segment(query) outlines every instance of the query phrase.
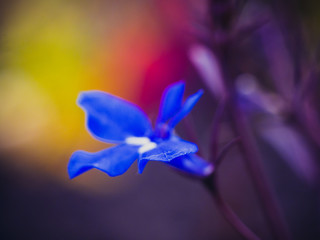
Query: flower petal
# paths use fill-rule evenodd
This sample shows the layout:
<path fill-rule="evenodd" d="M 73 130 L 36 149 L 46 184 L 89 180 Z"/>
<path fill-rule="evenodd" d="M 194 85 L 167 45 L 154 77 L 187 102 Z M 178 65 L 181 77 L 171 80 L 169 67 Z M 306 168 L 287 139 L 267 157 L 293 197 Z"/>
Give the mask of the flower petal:
<path fill-rule="evenodd" d="M 142 173 L 145 167 L 148 162 L 148 160 L 143 159 L 139 159 L 138 164 L 138 170 L 139 174 L 143 174 Z"/>
<path fill-rule="evenodd" d="M 157 145 L 157 147 L 147 152 L 143 153 L 139 156 L 139 173 L 143 173 L 142 172 L 148 160 L 149 161 L 157 161 L 170 162 L 171 160 L 184 155 L 197 152 L 198 149 L 196 145 L 192 143 L 182 140 L 169 140 L 161 143 Z"/>
<path fill-rule="evenodd" d="M 133 136 L 140 137 L 146 135 L 152 131 L 151 125 L 148 119 L 142 110 L 135 105 L 129 102 L 110 94 L 99 91 L 87 91 L 80 94 L 78 100 L 78 104 L 83 108 L 86 113 L 87 122 L 87 126 L 91 134 L 99 140 L 107 142 L 123 142 L 128 137 Z"/>
<path fill-rule="evenodd" d="M 191 111 L 194 106 L 198 101 L 202 95 L 203 94 L 203 90 L 199 90 L 198 92 L 192 95 L 187 99 L 179 112 L 174 117 L 169 123 L 169 128 L 174 128 L 187 114 Z"/>
<path fill-rule="evenodd" d="M 70 159 L 68 167 L 68 172 L 71 179 L 93 168 L 100 170 L 106 173 L 112 177 L 120 175 L 127 171 L 128 169 L 137 158 L 138 156 L 138 146 L 129 145 L 125 144 L 122 144 L 117 146 L 106 149 L 99 152 L 93 153 L 82 151 L 78 151 L 74 152 Z"/>
<path fill-rule="evenodd" d="M 221 67 L 215 53 L 206 47 L 201 45 L 192 45 L 189 51 L 189 57 L 191 61 L 194 65 L 196 69 L 199 73 L 204 83 L 208 88 L 218 99 L 222 99 L 226 97 L 226 91 L 221 71 Z"/>
<path fill-rule="evenodd" d="M 169 86 L 164 92 L 163 96 L 162 97 L 159 115 L 157 123 L 164 123 L 167 121 L 179 112 L 181 107 L 185 85 L 183 82 L 179 82 Z"/>
<path fill-rule="evenodd" d="M 167 162 L 167 164 L 173 167 L 186 173 L 200 177 L 205 177 L 211 174 L 214 170 L 214 166 L 210 163 L 206 161 L 198 156 L 194 154 L 191 154 L 182 156 L 175 158 L 169 162 Z"/>

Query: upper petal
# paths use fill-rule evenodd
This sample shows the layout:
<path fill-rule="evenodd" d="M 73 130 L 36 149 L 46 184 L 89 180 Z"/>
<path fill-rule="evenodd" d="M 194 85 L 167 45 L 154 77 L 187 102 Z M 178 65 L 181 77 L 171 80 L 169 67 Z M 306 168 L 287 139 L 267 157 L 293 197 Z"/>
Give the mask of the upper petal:
<path fill-rule="evenodd" d="M 141 109 L 137 106 L 125 100 L 107 93 L 99 91 L 88 91 L 80 93 L 78 100 L 78 104 L 83 108 L 86 113 L 87 122 L 87 126 L 91 134 L 100 140 L 108 142 L 123 142 L 127 137 L 134 136 L 138 136 L 136 137 L 144 136 L 152 131 L 152 128 L 149 120 Z"/>
<path fill-rule="evenodd" d="M 100 170 L 106 173 L 110 176 L 117 176 L 122 174 L 127 171 L 127 170 L 138 157 L 138 146 L 129 145 L 125 144 L 122 144 L 117 146 L 106 149 L 99 152 L 93 153 L 82 151 L 78 151 L 74 152 L 70 159 L 68 167 L 68 172 L 71 179 L 93 168 Z"/>
<path fill-rule="evenodd" d="M 148 160 L 149 161 L 157 161 L 170 162 L 171 160 L 184 155 L 197 152 L 198 149 L 196 145 L 190 142 L 189 142 L 182 140 L 177 140 L 176 139 L 172 140 L 164 141 L 158 144 L 157 147 L 147 152 L 143 153 L 139 156 L 139 173 L 143 173 L 142 172 Z"/>
<path fill-rule="evenodd" d="M 169 128 L 174 128 L 176 125 L 178 123 L 191 111 L 194 106 L 198 101 L 202 95 L 203 94 L 203 90 L 199 90 L 199 91 L 189 97 L 185 102 L 181 109 L 174 117 L 169 123 Z"/>
<path fill-rule="evenodd" d="M 174 158 L 171 162 L 167 162 L 167 164 L 179 170 L 194 176 L 203 177 L 205 177 L 211 174 L 214 170 L 214 166 L 210 163 L 201 158 L 195 154 L 190 154 L 188 155 L 181 156 L 177 158 Z"/>
<path fill-rule="evenodd" d="M 185 85 L 183 82 L 179 82 L 169 86 L 164 92 L 161 101 L 160 109 L 158 119 L 158 123 L 164 123 L 174 116 L 174 115 L 178 113 L 181 107 Z"/>

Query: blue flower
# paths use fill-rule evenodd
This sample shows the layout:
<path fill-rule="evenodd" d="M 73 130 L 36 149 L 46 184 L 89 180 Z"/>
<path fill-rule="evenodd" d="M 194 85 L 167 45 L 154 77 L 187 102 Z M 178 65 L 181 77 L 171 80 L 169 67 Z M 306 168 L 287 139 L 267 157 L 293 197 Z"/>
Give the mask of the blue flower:
<path fill-rule="evenodd" d="M 86 125 L 88 130 L 95 138 L 104 142 L 119 144 L 115 146 L 95 153 L 80 151 L 74 152 L 70 159 L 68 167 L 68 172 L 71 179 L 93 168 L 100 170 L 106 173 L 110 176 L 117 176 L 122 174 L 127 171 L 134 161 L 138 158 L 138 169 L 141 174 L 148 161 L 161 161 L 194 176 L 205 177 L 213 172 L 213 165 L 194 154 L 198 149 L 196 145 L 190 142 L 185 141 L 174 135 L 173 130 L 180 120 L 188 114 L 202 95 L 202 90 L 192 95 L 183 103 L 184 83 L 178 82 L 168 87 L 164 93 L 162 98 L 159 115 L 156 124 L 155 129 L 153 129 L 149 120 L 143 111 L 137 106 L 118 97 L 99 91 L 90 91 L 82 92 L 78 99 L 78 103 L 86 114 Z"/>

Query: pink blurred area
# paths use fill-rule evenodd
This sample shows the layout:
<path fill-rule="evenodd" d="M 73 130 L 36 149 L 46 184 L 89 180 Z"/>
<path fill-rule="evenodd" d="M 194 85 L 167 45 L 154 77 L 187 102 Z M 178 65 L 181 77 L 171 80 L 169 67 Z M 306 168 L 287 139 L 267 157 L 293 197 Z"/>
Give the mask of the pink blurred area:
<path fill-rule="evenodd" d="M 138 104 L 154 117 L 158 110 L 161 93 L 168 84 L 182 79 L 188 66 L 185 48 L 189 40 L 185 40 L 175 30 L 188 28 L 184 15 L 189 11 L 186 7 L 179 8 L 180 1 L 96 1 L 90 2 L 39 1 L 35 0 L 8 5 L 10 12 L 3 21 L 2 27 L 3 35 L 1 43 L 2 53 L 0 75 L 0 101 L 6 104 L 0 110 L 0 151 L 17 160 L 5 162 L 27 171 L 43 170 L 54 177 L 67 178 L 65 168 L 72 152 L 77 149 L 85 149 L 89 151 L 95 151 L 108 146 L 94 140 L 85 129 L 84 113 L 75 103 L 80 91 L 97 89 L 114 94 Z"/>
<path fill-rule="evenodd" d="M 209 3 L 218 3 L 217 11 L 225 12 L 224 1 L 190 0 L 43 0 L 12 1 L 0 1 L 0 212 L 0 239 L 152 239 L 156 240 L 243 239 L 223 218 L 207 192 L 199 182 L 181 176 L 164 164 L 152 163 L 148 164 L 143 174 L 138 175 L 136 163 L 124 174 L 116 178 L 112 178 L 94 168 L 71 181 L 67 175 L 67 165 L 71 154 L 78 149 L 94 152 L 111 146 L 94 139 L 86 130 L 84 113 L 76 104 L 78 93 L 87 90 L 101 90 L 121 97 L 137 104 L 143 108 L 152 121 L 156 120 L 162 92 L 171 83 L 182 80 L 186 81 L 186 97 L 203 87 L 204 95 L 190 114 L 176 129 L 183 139 L 193 138 L 206 158 L 211 150 L 210 138 L 216 127 L 211 124 L 216 117 L 218 100 L 226 96 L 219 59 L 208 45 L 220 39 L 213 39 Z M 318 239 L 309 236 L 319 236 L 319 194 L 312 185 L 318 178 L 309 146 L 302 133 L 283 120 L 287 106 L 281 95 L 291 98 L 293 83 L 293 66 L 288 64 L 289 52 L 285 48 L 284 39 L 278 38 L 282 33 L 276 24 L 267 25 L 236 43 L 230 64 L 231 75 L 235 74 L 235 89 L 241 96 L 252 123 L 268 177 L 289 223 L 295 239 Z M 217 176 L 223 197 L 241 219 L 262 239 L 272 239 L 271 232 L 269 228 L 240 148 L 236 147 L 231 149 L 219 170 Z M 234 21 L 256 22 L 251 15 L 263 17 L 265 7 L 272 1 L 254 0 L 238 5 L 240 14 Z M 229 120 L 230 113 L 219 125 L 220 137 L 217 141 L 217 151 L 236 136 Z M 307 24 L 312 31 L 319 33 L 317 11 L 312 8 L 305 13 L 312 24 Z M 251 117 L 251 108 L 259 108 L 259 113 Z M 268 114 L 267 118 L 261 113 L 261 109 Z M 315 136 L 318 132 L 309 126 Z"/>
<path fill-rule="evenodd" d="M 23 1 L 6 2 L 6 16 L 2 16 L 2 38 L 0 44 L 1 53 L 0 82 L 0 100 L 3 104 L 0 110 L 0 151 L 1 155 L 0 186 L 2 196 L 0 205 L 1 217 L 0 238 L 9 239 L 188 239 L 194 236 L 212 236 L 211 222 L 203 225 L 197 220 L 210 216 L 199 199 L 210 200 L 201 186 L 193 184 L 166 167 L 157 164 L 157 170 L 151 168 L 142 175 L 137 176 L 137 168 L 135 163 L 127 173 L 116 178 L 112 178 L 98 171 L 93 170 L 70 181 L 67 174 L 67 165 L 72 152 L 79 149 L 94 152 L 110 146 L 92 138 L 86 130 L 84 113 L 75 103 L 80 91 L 96 89 L 114 94 L 139 104 L 153 120 L 158 111 L 161 93 L 168 84 L 184 77 L 184 72 L 190 67 L 186 57 L 185 49 L 191 39 L 185 39 L 175 30 L 188 28 L 184 16 L 189 11 L 184 1 L 149 1 L 145 0 L 109 1 L 96 0 L 92 1 L 31 0 Z M 181 197 L 189 200 L 180 203 Z M 194 194 L 195 191 L 203 195 Z"/>

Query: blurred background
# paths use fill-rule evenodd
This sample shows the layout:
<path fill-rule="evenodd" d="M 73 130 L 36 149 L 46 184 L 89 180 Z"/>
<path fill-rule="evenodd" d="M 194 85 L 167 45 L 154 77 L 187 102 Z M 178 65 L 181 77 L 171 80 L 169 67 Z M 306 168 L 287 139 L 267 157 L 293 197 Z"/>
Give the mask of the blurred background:
<path fill-rule="evenodd" d="M 113 178 L 94 169 L 70 181 L 66 169 L 69 158 L 74 150 L 98 151 L 110 146 L 92 138 L 86 130 L 84 114 L 75 102 L 80 91 L 97 89 L 117 95 L 136 103 L 144 109 L 153 121 L 156 117 L 162 92 L 168 84 L 185 79 L 188 95 L 203 87 L 206 93 L 187 120 L 193 124 L 200 148 L 204 152 L 204 156 L 208 156 L 211 122 L 218 104 L 219 83 L 212 84 L 217 96 L 210 95 L 212 85 L 208 84 L 204 78 L 217 75 L 205 66 L 209 62 L 207 52 L 195 47 L 212 40 L 209 35 L 213 27 L 207 24 L 211 13 L 208 0 L 80 0 L 16 0 L 10 1 L 2 0 L 0 4 L 0 142 L 0 239 L 166 239 L 170 240 L 213 239 L 241 239 L 219 213 L 206 189 L 198 182 L 180 175 L 165 165 L 154 163 L 148 165 L 142 175 L 138 175 L 135 163 L 125 175 Z M 242 39 L 238 53 L 234 58 L 239 61 L 236 85 L 240 101 L 250 116 L 254 115 L 255 130 L 267 177 L 274 191 L 294 239 L 319 239 L 320 234 L 318 170 L 319 166 L 319 146 L 309 142 L 320 134 L 315 127 L 309 141 L 300 128 L 289 128 L 283 116 L 287 109 L 286 104 L 292 98 L 295 72 L 294 49 L 304 46 L 298 58 L 305 63 L 300 75 L 307 75 L 310 66 L 320 69 L 317 60 L 313 65 L 305 59 L 317 59 L 316 52 L 320 31 L 320 7 L 318 1 L 281 1 L 277 9 L 274 1 L 240 1 L 236 29 L 261 20 L 261 26 Z M 219 182 L 223 196 L 248 226 L 264 239 L 272 239 L 257 197 L 238 148 L 233 148 L 219 169 Z M 226 121 L 221 124 L 219 147 L 231 139 L 234 135 Z M 295 37 L 286 33 L 287 29 L 297 30 L 304 44 L 290 45 Z M 185 138 L 191 140 L 183 123 L 177 127 L 177 132 Z M 318 85 L 313 82 L 313 101 L 318 102 Z M 311 113 L 318 112 L 318 104 L 312 104 Z"/>

